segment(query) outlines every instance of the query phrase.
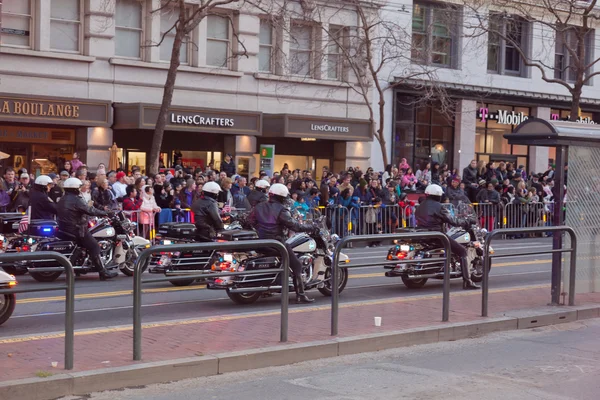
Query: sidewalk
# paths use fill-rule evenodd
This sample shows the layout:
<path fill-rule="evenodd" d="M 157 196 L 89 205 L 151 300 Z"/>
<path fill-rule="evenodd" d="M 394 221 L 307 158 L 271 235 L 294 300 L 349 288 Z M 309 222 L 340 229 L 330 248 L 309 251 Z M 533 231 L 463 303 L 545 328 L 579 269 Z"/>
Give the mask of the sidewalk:
<path fill-rule="evenodd" d="M 279 346 L 279 312 L 269 312 L 244 314 L 240 307 L 240 314 L 194 320 L 172 321 L 144 325 L 142 350 L 143 362 L 161 361 L 251 349 Z M 341 305 L 339 319 L 339 337 L 345 337 L 441 325 L 441 295 L 435 295 L 381 300 Z M 0 339 L 0 382 L 9 380 L 64 373 L 64 339 L 61 334 L 42 336 L 34 336 Z M 74 372 L 140 364 L 131 360 L 133 343 L 131 326 L 75 332 L 75 365 Z M 328 306 L 310 307 L 291 305 L 289 317 L 289 343 L 300 343 L 330 339 L 330 311 Z M 490 290 L 489 316 L 494 317 L 502 316 L 507 311 L 545 306 L 549 301 L 549 285 Z M 450 323 L 486 320 L 480 317 L 481 291 L 451 293 L 450 306 Z M 600 293 L 576 295 L 577 305 L 600 303 Z M 374 316 L 381 316 L 384 324 L 380 327 L 374 327 Z M 58 368 L 50 367 L 53 360 L 58 362 Z"/>

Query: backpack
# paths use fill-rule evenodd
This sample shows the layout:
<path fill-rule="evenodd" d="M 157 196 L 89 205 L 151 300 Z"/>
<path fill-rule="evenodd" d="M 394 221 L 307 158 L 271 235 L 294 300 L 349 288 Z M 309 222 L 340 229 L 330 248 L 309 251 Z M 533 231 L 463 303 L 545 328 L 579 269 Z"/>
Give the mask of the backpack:
<path fill-rule="evenodd" d="M 365 222 L 369 224 L 373 224 L 377 222 L 377 214 L 374 208 L 369 208 L 366 213 L 365 218 Z"/>

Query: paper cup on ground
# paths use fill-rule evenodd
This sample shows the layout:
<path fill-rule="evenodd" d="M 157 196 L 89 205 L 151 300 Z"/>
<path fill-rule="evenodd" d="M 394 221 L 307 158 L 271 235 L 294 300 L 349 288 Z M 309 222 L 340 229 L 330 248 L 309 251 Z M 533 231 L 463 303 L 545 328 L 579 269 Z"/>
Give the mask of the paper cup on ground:
<path fill-rule="evenodd" d="M 380 327 L 382 323 L 382 317 L 374 317 L 374 322 L 376 327 Z"/>
<path fill-rule="evenodd" d="M 51 365 L 53 368 L 57 368 L 58 366 L 58 362 L 54 361 L 50 363 L 52 364 Z"/>

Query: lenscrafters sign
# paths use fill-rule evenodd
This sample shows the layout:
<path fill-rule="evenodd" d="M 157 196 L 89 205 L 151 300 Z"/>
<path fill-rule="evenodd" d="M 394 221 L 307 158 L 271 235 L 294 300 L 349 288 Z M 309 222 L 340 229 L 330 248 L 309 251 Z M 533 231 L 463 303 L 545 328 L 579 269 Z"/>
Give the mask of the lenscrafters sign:
<path fill-rule="evenodd" d="M 347 126 L 334 125 L 324 124 L 311 124 L 310 127 L 311 131 L 320 132 L 330 132 L 349 133 L 351 129 Z"/>
<path fill-rule="evenodd" d="M 170 116 L 170 124 L 183 124 L 199 126 L 227 127 L 235 127 L 235 118 L 227 118 L 209 117 L 198 114 L 192 115 L 183 115 L 178 113 L 172 112 Z"/>

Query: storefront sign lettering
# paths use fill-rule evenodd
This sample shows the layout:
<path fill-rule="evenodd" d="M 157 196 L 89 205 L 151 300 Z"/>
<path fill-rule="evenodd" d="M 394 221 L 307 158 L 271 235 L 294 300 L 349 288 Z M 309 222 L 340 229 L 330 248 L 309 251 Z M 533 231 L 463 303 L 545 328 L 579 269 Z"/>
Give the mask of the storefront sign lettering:
<path fill-rule="evenodd" d="M 3 114 L 17 116 L 38 116 L 61 117 L 65 118 L 76 119 L 80 117 L 80 107 L 76 105 L 68 104 L 41 103 L 24 101 L 20 101 L 4 100 L 0 109 L 0 114 Z"/>
<path fill-rule="evenodd" d="M 311 131 L 332 132 L 349 133 L 350 131 L 349 127 L 333 125 L 323 124 L 311 124 Z"/>
<path fill-rule="evenodd" d="M 49 128 L 43 127 L 30 127 L 8 126 L 0 126 L 0 142 L 42 143 L 69 144 L 74 143 L 74 130 Z"/>
<path fill-rule="evenodd" d="M 522 112 L 516 113 L 513 111 L 500 110 L 496 113 L 490 113 L 488 108 L 483 107 L 479 109 L 478 116 L 481 122 L 485 122 L 488 120 L 495 120 L 498 124 L 517 125 L 527 120 L 529 117 Z"/>
<path fill-rule="evenodd" d="M 228 127 L 234 127 L 234 119 L 225 118 L 205 117 L 197 114 L 195 115 L 184 115 L 173 113 L 171 113 L 171 124 L 183 124 L 203 126 Z"/>
<path fill-rule="evenodd" d="M 576 121 L 577 123 L 588 124 L 597 124 L 591 118 L 587 117 L 583 118 L 584 117 L 579 116 Z M 559 114 L 551 114 L 551 120 L 555 120 L 570 121 L 570 117 L 565 118 L 561 119 L 559 118 Z"/>

